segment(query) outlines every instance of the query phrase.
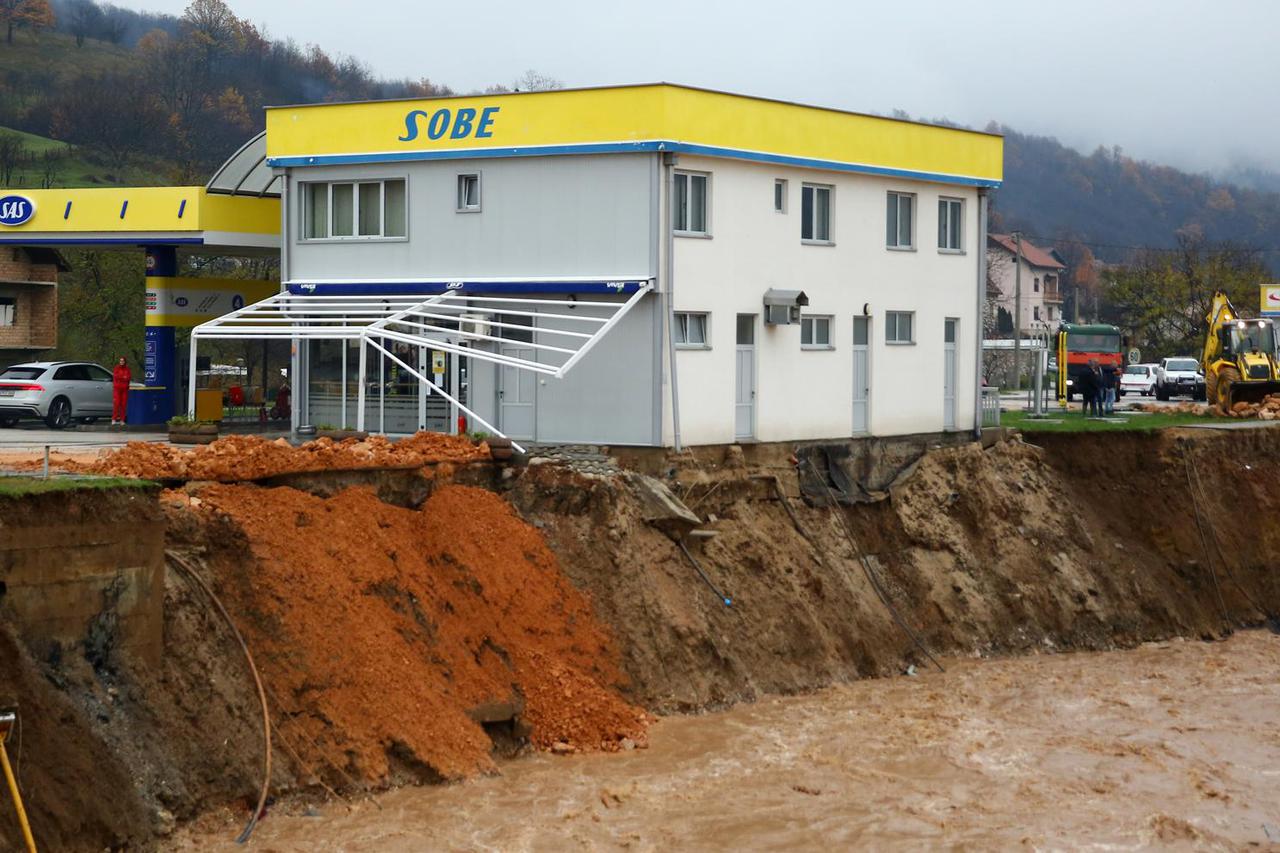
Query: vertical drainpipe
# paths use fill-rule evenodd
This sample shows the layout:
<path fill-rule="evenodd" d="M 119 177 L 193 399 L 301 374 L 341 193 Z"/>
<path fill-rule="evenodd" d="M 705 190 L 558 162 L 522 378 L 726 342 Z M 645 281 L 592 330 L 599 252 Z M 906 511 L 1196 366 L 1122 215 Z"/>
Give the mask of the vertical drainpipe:
<path fill-rule="evenodd" d="M 976 440 L 981 440 L 982 432 L 982 395 L 983 323 L 986 311 L 987 243 L 988 205 L 989 201 L 987 188 L 978 188 L 978 222 L 976 306 L 977 306 L 975 343 L 976 348 L 975 367 L 974 435 Z"/>
<path fill-rule="evenodd" d="M 290 279 L 291 218 L 289 214 L 290 196 L 290 173 L 286 168 L 281 175 L 281 225 L 280 229 L 281 247 L 280 275 L 282 292 L 287 290 L 287 283 Z M 289 379 L 291 391 L 291 400 L 290 431 L 296 433 L 300 423 L 300 412 L 303 406 L 307 405 L 306 396 L 301 387 L 299 381 L 301 370 L 301 354 L 300 347 L 304 344 L 300 338 L 290 338 L 291 344 Z M 266 378 L 264 372 L 264 403 L 266 391 Z"/>
<path fill-rule="evenodd" d="M 663 172 L 663 191 L 660 200 L 662 207 L 660 218 L 662 224 L 665 253 L 664 265 L 666 312 L 666 331 L 670 376 L 674 451 L 682 452 L 680 422 L 678 380 L 674 339 L 674 235 L 672 218 L 672 200 L 674 196 L 674 168 L 678 156 L 673 152 L 664 152 L 662 156 Z"/>

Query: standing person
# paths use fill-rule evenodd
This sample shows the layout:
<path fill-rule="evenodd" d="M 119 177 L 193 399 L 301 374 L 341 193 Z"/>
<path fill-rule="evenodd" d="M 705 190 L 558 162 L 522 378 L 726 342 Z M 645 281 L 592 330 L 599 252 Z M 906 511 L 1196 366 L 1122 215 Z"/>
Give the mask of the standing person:
<path fill-rule="evenodd" d="M 120 356 L 113 370 L 112 379 L 113 401 L 112 426 L 118 425 L 122 426 L 126 423 L 127 411 L 128 393 L 132 377 L 125 356 Z"/>
<path fill-rule="evenodd" d="M 1082 398 L 1082 415 L 1086 417 L 1090 416 L 1091 412 L 1096 412 L 1097 400 L 1097 395 L 1100 391 L 1097 377 L 1094 372 L 1096 361 L 1090 360 L 1087 371 L 1079 374 L 1075 382 Z"/>
<path fill-rule="evenodd" d="M 1106 384 L 1106 391 L 1104 399 L 1104 414 L 1110 416 L 1114 414 L 1115 406 L 1118 400 L 1121 372 L 1121 368 L 1116 365 L 1108 365 L 1103 371 Z"/>
<path fill-rule="evenodd" d="M 1106 387 L 1106 379 L 1097 359 L 1090 360 L 1090 369 L 1094 379 L 1093 383 L 1095 391 L 1092 404 L 1092 412 L 1094 417 L 1103 417 L 1103 403 Z"/>

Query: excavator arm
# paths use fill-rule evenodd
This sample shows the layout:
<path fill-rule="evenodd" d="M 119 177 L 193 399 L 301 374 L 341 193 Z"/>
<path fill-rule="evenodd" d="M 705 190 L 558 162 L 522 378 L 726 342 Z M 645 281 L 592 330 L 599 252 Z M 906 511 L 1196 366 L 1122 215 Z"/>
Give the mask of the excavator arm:
<path fill-rule="evenodd" d="M 1206 317 L 1208 327 L 1201 365 L 1207 376 L 1212 363 L 1223 358 L 1223 351 L 1220 330 L 1228 323 L 1236 319 L 1238 315 L 1226 293 L 1220 290 L 1214 293 L 1208 313 Z"/>

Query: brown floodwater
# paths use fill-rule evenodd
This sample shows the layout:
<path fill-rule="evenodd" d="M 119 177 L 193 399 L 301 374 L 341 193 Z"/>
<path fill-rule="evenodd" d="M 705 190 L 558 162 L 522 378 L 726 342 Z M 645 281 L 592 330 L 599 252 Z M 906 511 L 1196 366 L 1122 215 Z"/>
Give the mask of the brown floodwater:
<path fill-rule="evenodd" d="M 1177 640 L 1120 652 L 1051 654 L 1013 659 L 948 661 L 948 672 L 859 682 L 803 696 L 773 698 L 720 713 L 663 719 L 652 728 L 650 748 L 618 754 L 571 756 L 535 755 L 504 763 L 501 775 L 456 785 L 398 789 L 360 802 L 279 806 L 258 827 L 252 847 L 272 851 L 568 850 L 573 849 L 687 850 L 718 849 L 782 850 L 860 847 L 992 849 L 1019 846 L 1054 849 L 1167 847 L 1280 849 L 1280 636 L 1253 630 L 1216 643 Z M 242 816 L 211 816 L 179 841 L 186 848 L 244 850 L 232 842 Z"/>

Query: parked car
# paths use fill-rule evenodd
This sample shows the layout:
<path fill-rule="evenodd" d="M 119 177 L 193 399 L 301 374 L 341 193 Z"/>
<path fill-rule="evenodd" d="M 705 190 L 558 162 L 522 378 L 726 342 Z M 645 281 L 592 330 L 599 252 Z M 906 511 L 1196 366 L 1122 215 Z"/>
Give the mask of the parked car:
<path fill-rule="evenodd" d="M 1137 393 L 1143 396 L 1151 396 L 1156 382 L 1156 374 L 1157 364 L 1132 364 L 1125 367 L 1121 380 L 1120 394 Z"/>
<path fill-rule="evenodd" d="M 1189 357 L 1171 357 L 1162 359 L 1157 368 L 1156 375 L 1155 396 L 1160 400 L 1167 400 L 1174 396 L 1189 396 L 1197 400 L 1205 400 L 1205 378 L 1196 359 Z"/>
<path fill-rule="evenodd" d="M 12 427 L 22 419 L 42 419 L 51 429 L 63 429 L 74 422 L 93 423 L 100 417 L 110 417 L 112 410 L 112 373 L 100 365 L 86 362 L 35 362 L 11 366 L 0 373 L 0 426 Z"/>

